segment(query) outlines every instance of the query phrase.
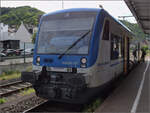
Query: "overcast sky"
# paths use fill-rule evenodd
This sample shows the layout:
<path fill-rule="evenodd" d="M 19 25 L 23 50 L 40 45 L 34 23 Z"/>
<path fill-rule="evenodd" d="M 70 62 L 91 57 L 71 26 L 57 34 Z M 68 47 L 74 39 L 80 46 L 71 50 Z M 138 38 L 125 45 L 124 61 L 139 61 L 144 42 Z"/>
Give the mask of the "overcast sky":
<path fill-rule="evenodd" d="M 62 2 L 63 1 L 57 0 L 54 1 L 50 0 L 44 1 L 36 0 L 38 1 L 34 0 L 28 0 L 30 1 L 24 0 L 17 1 L 13 0 L 1 0 L 1 7 L 12 7 L 25 6 L 29 5 L 28 6 L 34 7 L 47 13 L 58 10 L 62 9 L 63 6 L 64 8 L 64 9 L 71 8 L 99 8 L 99 5 L 102 5 L 104 9 L 108 11 L 110 14 L 116 18 L 118 18 L 118 16 L 130 16 L 132 15 L 130 11 L 126 5 L 124 1 L 120 0 L 121 1 L 116 0 L 118 1 L 111 1 L 113 0 L 107 1 L 103 0 L 95 1 L 84 1 L 86 0 L 78 1 L 72 1 L 68 0 L 70 1 L 65 1 L 65 0 Z M 133 18 L 127 18 L 125 19 L 131 22 L 134 22 L 135 24 L 135 19 Z M 63 5 L 62 4 L 63 2 Z"/>

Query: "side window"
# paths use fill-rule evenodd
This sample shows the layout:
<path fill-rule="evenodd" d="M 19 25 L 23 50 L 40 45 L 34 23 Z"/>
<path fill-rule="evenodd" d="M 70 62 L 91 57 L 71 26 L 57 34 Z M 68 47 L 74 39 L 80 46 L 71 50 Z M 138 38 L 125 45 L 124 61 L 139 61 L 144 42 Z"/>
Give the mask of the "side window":
<path fill-rule="evenodd" d="M 122 38 L 121 37 L 117 37 L 119 38 L 119 58 L 122 58 L 123 56 L 123 49 L 122 42 Z"/>
<path fill-rule="evenodd" d="M 111 60 L 116 60 L 114 59 L 122 58 L 123 57 L 122 44 L 122 38 L 119 37 L 119 36 L 112 34 L 111 35 Z"/>
<path fill-rule="evenodd" d="M 107 20 L 106 19 L 105 23 L 103 35 L 102 39 L 105 40 L 109 40 L 109 21 Z"/>
<path fill-rule="evenodd" d="M 124 44 L 122 43 L 124 43 L 123 39 L 123 35 L 121 38 L 121 58 L 123 58 L 124 54 Z"/>

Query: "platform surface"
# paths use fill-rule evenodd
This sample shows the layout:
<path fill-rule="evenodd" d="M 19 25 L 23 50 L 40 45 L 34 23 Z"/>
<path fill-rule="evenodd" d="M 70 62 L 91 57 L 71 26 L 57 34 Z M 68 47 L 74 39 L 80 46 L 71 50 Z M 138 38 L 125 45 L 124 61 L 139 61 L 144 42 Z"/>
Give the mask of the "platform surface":
<path fill-rule="evenodd" d="M 150 58 L 147 58 L 146 62 L 140 64 L 129 73 L 128 77 L 126 77 L 123 81 L 104 102 L 95 112 L 106 113 L 106 112 L 109 113 L 150 113 L 150 76 Z"/>

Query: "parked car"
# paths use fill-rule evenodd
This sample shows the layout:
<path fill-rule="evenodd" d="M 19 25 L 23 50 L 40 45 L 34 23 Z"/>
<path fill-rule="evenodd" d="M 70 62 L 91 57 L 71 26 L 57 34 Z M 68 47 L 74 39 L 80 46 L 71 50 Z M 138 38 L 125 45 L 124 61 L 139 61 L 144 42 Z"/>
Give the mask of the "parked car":
<path fill-rule="evenodd" d="M 21 52 L 25 49 L 16 49 L 15 51 L 17 56 L 21 55 Z"/>
<path fill-rule="evenodd" d="M 6 57 L 6 54 L 2 53 L 0 53 L 0 57 Z"/>
<path fill-rule="evenodd" d="M 16 55 L 16 51 L 13 49 L 6 49 L 1 52 L 3 53 L 7 56 L 12 56 Z"/>
<path fill-rule="evenodd" d="M 32 48 L 28 48 L 27 50 L 26 48 L 24 53 L 24 49 L 21 53 L 21 55 L 25 55 L 23 54 L 28 55 L 33 55 L 33 53 L 34 49 Z"/>
<path fill-rule="evenodd" d="M 2 49 L 1 52 L 1 53 L 5 53 L 6 49 Z"/>

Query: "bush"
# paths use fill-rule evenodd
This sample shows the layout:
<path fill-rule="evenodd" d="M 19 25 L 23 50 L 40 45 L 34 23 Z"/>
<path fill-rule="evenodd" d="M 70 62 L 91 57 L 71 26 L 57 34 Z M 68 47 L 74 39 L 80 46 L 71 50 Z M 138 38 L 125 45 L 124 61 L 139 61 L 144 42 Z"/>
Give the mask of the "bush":
<path fill-rule="evenodd" d="M 143 51 L 148 52 L 149 49 L 148 46 L 146 46 L 146 45 L 142 47 L 141 50 L 145 50 Z"/>
<path fill-rule="evenodd" d="M 18 73 L 16 74 L 21 73 L 17 70 L 13 71 L 15 70 L 10 70 L 8 71 L 4 71 L 3 74 L 6 75 L 11 75 L 15 73 Z"/>
<path fill-rule="evenodd" d="M 10 70 L 12 71 L 8 71 L 2 72 L 2 74 L 0 76 L 0 80 L 6 80 L 10 79 L 19 78 L 21 75 L 20 71 L 14 71 Z"/>

